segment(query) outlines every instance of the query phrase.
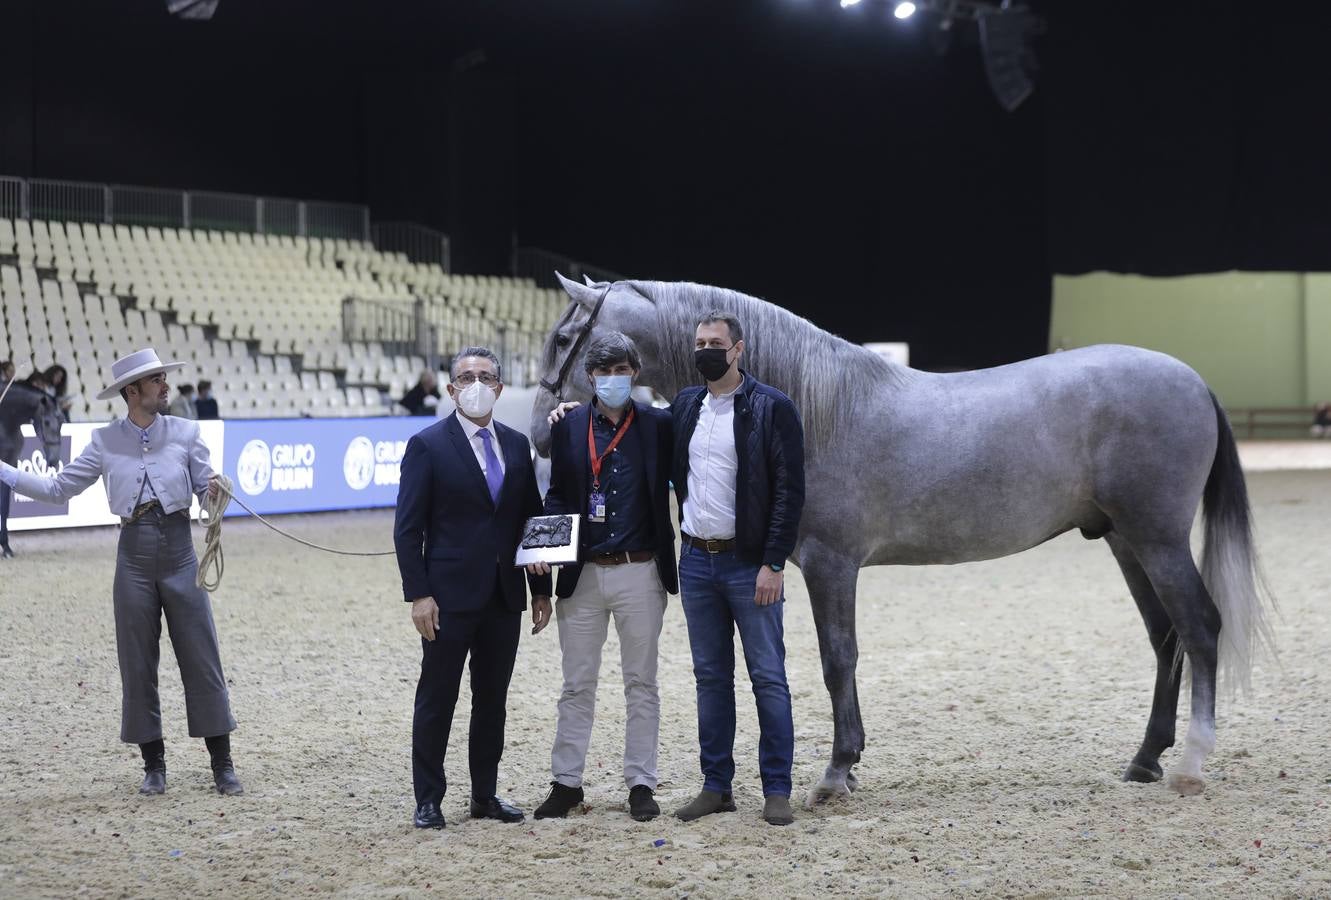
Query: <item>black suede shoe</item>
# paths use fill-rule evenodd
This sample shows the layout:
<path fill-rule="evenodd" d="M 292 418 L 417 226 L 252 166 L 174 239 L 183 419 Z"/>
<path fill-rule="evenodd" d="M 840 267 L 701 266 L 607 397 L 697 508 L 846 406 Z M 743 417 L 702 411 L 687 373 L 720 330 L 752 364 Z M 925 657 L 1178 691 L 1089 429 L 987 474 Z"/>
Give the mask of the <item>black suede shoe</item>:
<path fill-rule="evenodd" d="M 576 806 L 584 800 L 584 793 L 581 787 L 569 787 L 557 782 L 552 782 L 551 790 L 546 799 L 536 811 L 534 815 L 536 819 L 563 818 Z"/>
<path fill-rule="evenodd" d="M 629 811 L 632 818 L 636 821 L 643 822 L 652 820 L 660 815 L 660 808 L 658 803 L 654 800 L 653 791 L 645 785 L 638 785 L 631 788 L 629 798 Z"/>
<path fill-rule="evenodd" d="M 161 795 L 165 793 L 166 785 L 166 772 L 164 767 L 146 769 L 142 783 L 138 792 L 143 795 Z"/>
<path fill-rule="evenodd" d="M 423 829 L 443 829 L 447 826 L 444 818 L 437 803 L 426 802 L 418 805 L 413 816 L 413 823 L 416 828 Z"/>
<path fill-rule="evenodd" d="M 472 799 L 470 805 L 470 814 L 473 819 L 492 819 L 507 823 L 517 823 L 525 820 L 525 814 L 519 809 L 496 797 L 491 797 L 487 800 Z"/>

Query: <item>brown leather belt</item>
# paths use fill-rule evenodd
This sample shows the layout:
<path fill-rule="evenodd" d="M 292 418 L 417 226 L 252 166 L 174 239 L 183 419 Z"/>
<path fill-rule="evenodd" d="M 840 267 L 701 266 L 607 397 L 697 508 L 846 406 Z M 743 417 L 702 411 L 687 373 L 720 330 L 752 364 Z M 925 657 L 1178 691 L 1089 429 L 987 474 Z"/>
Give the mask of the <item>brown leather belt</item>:
<path fill-rule="evenodd" d="M 603 566 L 615 566 L 630 563 L 640 563 L 649 561 L 655 558 L 655 552 L 648 550 L 630 551 L 614 553 L 607 553 L 597 554 L 589 558 L 588 562 Z"/>
<path fill-rule="evenodd" d="M 686 544 L 713 554 L 731 551 L 735 548 L 735 539 L 727 539 L 707 540 L 699 539 L 681 531 L 682 542 Z"/>
<path fill-rule="evenodd" d="M 154 500 L 141 504 L 134 509 L 129 517 L 122 517 L 121 524 L 130 524 L 137 521 L 156 508 L 160 509 L 162 504 L 157 500 Z"/>

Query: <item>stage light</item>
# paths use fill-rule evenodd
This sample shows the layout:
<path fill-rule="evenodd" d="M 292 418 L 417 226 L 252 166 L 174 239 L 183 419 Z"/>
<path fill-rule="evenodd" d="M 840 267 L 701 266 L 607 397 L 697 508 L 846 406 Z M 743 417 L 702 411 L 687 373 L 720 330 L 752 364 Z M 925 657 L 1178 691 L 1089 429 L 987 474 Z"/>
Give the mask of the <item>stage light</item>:
<path fill-rule="evenodd" d="M 858 4 L 862 0 L 840 0 L 840 5 L 843 9 Z"/>
<path fill-rule="evenodd" d="M 907 0 L 903 2 L 897 3 L 894 9 L 894 16 L 899 19 L 906 19 L 913 15 L 916 11 L 916 4 Z"/>

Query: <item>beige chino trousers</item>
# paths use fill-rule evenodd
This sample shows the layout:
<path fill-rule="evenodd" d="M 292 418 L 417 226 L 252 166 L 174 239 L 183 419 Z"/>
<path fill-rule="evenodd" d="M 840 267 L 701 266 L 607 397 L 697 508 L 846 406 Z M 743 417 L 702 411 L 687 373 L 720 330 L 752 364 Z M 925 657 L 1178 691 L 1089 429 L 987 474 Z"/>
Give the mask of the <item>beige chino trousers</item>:
<path fill-rule="evenodd" d="M 658 647 L 667 597 L 654 560 L 613 566 L 584 564 L 574 594 L 557 601 L 555 613 L 562 656 L 563 685 L 558 704 L 558 721 L 552 755 L 552 779 L 568 787 L 580 787 L 592 730 L 601 657 L 610 618 L 614 618 L 619 639 L 626 708 L 626 730 L 624 744 L 624 779 L 629 788 L 642 784 L 655 791 L 657 784 L 660 703 L 657 679 Z"/>

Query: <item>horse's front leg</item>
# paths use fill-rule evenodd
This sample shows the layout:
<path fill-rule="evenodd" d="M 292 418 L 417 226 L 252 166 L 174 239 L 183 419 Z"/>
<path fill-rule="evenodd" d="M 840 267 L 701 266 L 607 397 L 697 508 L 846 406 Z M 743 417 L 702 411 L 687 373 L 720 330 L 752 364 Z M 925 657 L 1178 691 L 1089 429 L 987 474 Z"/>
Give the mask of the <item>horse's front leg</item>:
<path fill-rule="evenodd" d="M 858 651 L 856 635 L 855 606 L 858 562 L 809 540 L 801 552 L 801 567 L 808 589 L 819 642 L 824 679 L 833 707 L 834 733 L 832 760 L 823 777 L 808 793 L 805 804 L 810 807 L 834 797 L 846 795 L 858 786 L 851 770 L 864 748 L 864 732 L 858 700 L 855 678 Z"/>

